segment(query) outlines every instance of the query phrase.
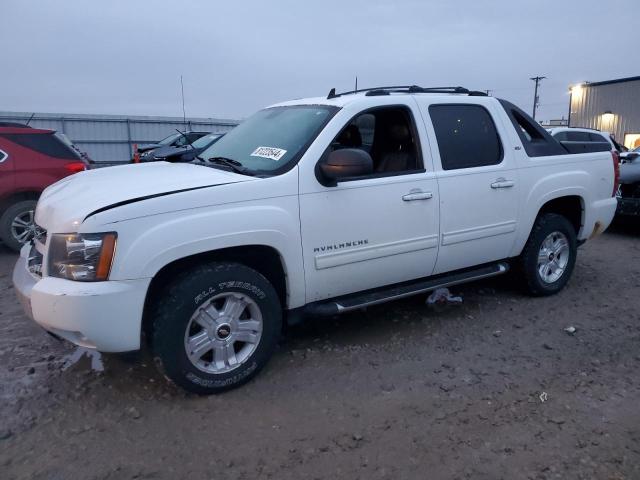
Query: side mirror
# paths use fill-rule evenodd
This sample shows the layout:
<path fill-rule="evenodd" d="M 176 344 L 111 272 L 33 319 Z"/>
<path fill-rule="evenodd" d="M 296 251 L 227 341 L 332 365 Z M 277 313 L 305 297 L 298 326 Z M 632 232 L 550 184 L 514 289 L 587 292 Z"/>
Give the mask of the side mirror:
<path fill-rule="evenodd" d="M 331 152 L 322 158 L 318 164 L 320 174 L 326 181 L 321 183 L 328 185 L 334 185 L 341 180 L 352 177 L 359 177 L 368 175 L 373 172 L 373 162 L 371 156 L 363 150 L 350 148 L 337 150 Z"/>

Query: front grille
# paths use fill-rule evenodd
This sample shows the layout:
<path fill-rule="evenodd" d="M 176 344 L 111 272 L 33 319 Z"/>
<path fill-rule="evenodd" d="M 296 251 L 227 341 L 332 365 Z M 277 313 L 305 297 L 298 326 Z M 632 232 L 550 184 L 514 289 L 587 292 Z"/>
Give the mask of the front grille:
<path fill-rule="evenodd" d="M 34 235 L 28 259 L 28 269 L 33 275 L 41 278 L 42 276 L 43 255 L 46 248 L 47 230 L 34 223 Z"/>
<path fill-rule="evenodd" d="M 35 245 L 32 245 L 29 254 L 27 263 L 29 272 L 34 275 L 41 278 L 42 276 L 42 271 L 43 255 L 40 253 Z"/>
<path fill-rule="evenodd" d="M 46 243 L 47 235 L 47 230 L 34 223 L 34 241 L 41 243 L 43 245 L 47 244 Z"/>

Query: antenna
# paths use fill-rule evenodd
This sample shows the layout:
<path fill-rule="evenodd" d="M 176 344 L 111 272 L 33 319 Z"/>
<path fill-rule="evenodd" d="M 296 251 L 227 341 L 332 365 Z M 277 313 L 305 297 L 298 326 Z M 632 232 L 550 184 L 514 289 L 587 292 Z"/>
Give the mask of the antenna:
<path fill-rule="evenodd" d="M 185 132 L 187 129 L 186 114 L 185 110 L 184 91 L 183 81 L 183 77 L 182 75 L 180 76 L 181 88 L 182 103 L 183 117 L 183 121 Z"/>
<path fill-rule="evenodd" d="M 32 113 L 25 125 L 28 126 L 29 126 L 30 121 L 32 120 L 35 115 L 35 111 L 34 113 Z"/>
<path fill-rule="evenodd" d="M 357 91 L 358 89 L 358 78 L 356 74 L 355 81 L 355 89 L 353 90 Z"/>

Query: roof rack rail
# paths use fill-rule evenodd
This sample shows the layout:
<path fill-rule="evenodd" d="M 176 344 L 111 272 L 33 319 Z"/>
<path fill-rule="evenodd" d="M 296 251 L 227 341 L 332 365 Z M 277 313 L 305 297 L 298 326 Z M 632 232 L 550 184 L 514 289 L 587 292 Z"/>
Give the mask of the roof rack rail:
<path fill-rule="evenodd" d="M 397 86 L 375 87 L 360 89 L 338 93 L 337 94 L 335 88 L 331 89 L 326 99 L 333 99 L 341 96 L 365 92 L 365 96 L 371 96 L 388 95 L 391 93 L 438 93 L 465 94 L 471 96 L 488 96 L 485 92 L 469 90 L 469 89 L 459 86 L 453 87 L 422 87 L 415 85 L 408 86 Z"/>

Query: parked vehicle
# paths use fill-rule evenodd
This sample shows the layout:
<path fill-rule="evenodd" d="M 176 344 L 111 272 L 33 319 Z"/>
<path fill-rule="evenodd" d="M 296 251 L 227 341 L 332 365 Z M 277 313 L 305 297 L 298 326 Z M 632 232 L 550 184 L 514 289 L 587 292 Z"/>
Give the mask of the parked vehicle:
<path fill-rule="evenodd" d="M 412 86 L 380 88 L 282 103 L 257 112 L 201 154 L 205 161 L 185 164 L 160 162 L 85 172 L 49 187 L 39 201 L 35 219 L 41 230 L 33 246 L 24 247 L 13 273 L 15 289 L 28 315 L 53 334 L 77 344 L 107 352 L 138 350 L 146 337 L 161 370 L 178 385 L 203 395 L 235 387 L 252 378 L 266 363 L 274 350 L 284 322 L 295 323 L 308 314 L 329 316 L 455 284 L 503 274 L 514 265 L 525 288 L 533 295 L 551 295 L 563 289 L 572 274 L 579 244 L 607 229 L 616 209 L 617 156 L 609 151 L 570 154 L 529 116 L 511 103 L 458 87 L 431 89 Z"/>
<path fill-rule="evenodd" d="M 0 240 L 7 246 L 16 251 L 33 237 L 34 228 L 33 219 L 37 198 L 46 187 L 62 178 L 87 168 L 87 162 L 69 140 L 52 130 L 31 128 L 24 125 L 12 123 L 0 123 Z"/>
<path fill-rule="evenodd" d="M 620 184 L 617 195 L 618 199 L 618 205 L 616 214 L 622 216 L 640 216 L 640 146 L 634 150 L 622 155 L 623 160 L 620 166 Z"/>
<path fill-rule="evenodd" d="M 178 146 L 166 146 L 153 150 L 147 155 L 141 156 L 140 162 L 162 161 L 175 162 L 189 162 L 195 160 L 196 156 L 221 138 L 224 134 L 211 133 L 199 138 L 190 144 Z"/>
<path fill-rule="evenodd" d="M 637 148 L 623 152 L 620 155 L 621 162 L 629 162 L 629 163 L 636 160 L 636 159 L 640 158 L 640 147 L 637 147 Z"/>
<path fill-rule="evenodd" d="M 576 153 L 592 151 L 601 151 L 603 142 L 608 144 L 611 150 L 619 153 L 623 151 L 623 147 L 620 146 L 609 132 L 603 132 L 595 129 L 568 127 L 555 127 L 548 130 L 554 138 L 560 142 L 564 146 L 572 153 Z"/>
<path fill-rule="evenodd" d="M 201 137 L 209 134 L 211 132 L 186 132 L 184 133 L 176 132 L 155 143 L 141 144 L 136 147 L 141 159 L 149 154 L 154 150 L 162 147 L 171 146 L 177 146 L 188 145 Z"/>

